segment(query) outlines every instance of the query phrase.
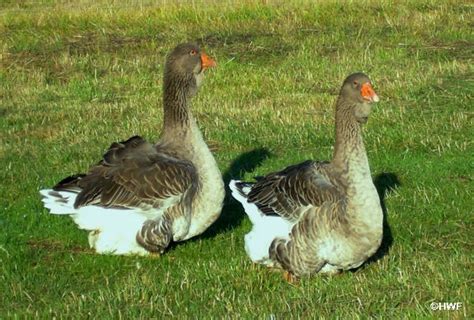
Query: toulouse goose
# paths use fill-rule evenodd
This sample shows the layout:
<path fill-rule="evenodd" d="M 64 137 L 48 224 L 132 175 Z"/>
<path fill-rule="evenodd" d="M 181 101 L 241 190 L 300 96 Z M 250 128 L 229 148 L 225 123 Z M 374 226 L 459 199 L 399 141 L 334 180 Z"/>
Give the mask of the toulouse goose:
<path fill-rule="evenodd" d="M 87 174 L 80 174 L 65 178 L 52 188 L 40 191 L 45 207 L 49 209 L 51 214 L 69 214 L 80 228 L 89 231 L 89 245 L 99 253 L 122 254 L 137 254 L 162 253 L 172 241 L 183 241 L 199 234 L 206 230 L 220 215 L 225 194 L 223 180 L 215 160 L 204 140 L 188 105 L 202 81 L 204 69 L 215 66 L 214 61 L 201 51 L 197 45 L 187 43 L 178 45 L 169 55 L 164 68 L 163 95 L 164 119 L 162 136 L 158 144 L 152 144 L 137 135 L 123 142 L 112 144 L 99 163 L 91 167 Z"/>
<path fill-rule="evenodd" d="M 378 194 L 371 178 L 370 170 L 361 132 L 361 125 L 367 121 L 373 103 L 380 101 L 371 85 L 369 78 L 365 74 L 355 73 L 346 78 L 340 91 L 336 106 L 336 143 L 332 162 L 306 161 L 260 178 L 254 183 L 231 181 L 230 186 L 233 197 L 242 204 L 253 225 L 252 230 L 245 237 L 245 250 L 252 261 L 270 266 L 283 268 L 289 277 L 308 275 L 315 273 L 333 273 L 358 267 L 376 251 L 381 243 L 383 214 Z"/>

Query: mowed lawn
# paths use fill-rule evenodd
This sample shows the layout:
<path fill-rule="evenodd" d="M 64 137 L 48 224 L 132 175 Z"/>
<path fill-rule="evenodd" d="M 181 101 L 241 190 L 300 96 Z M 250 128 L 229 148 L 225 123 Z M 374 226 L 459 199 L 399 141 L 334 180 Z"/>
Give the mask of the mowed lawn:
<path fill-rule="evenodd" d="M 281 319 L 294 318 L 417 317 L 468 318 L 473 316 L 473 106 L 473 5 L 468 1 L 429 1 L 333 1 L 305 2 L 269 1 L 241 2 L 195 1 L 176 5 L 171 1 L 116 1 L 114 6 L 102 1 L 43 1 L 8 1 L 0 3 L 0 142 L 0 318 L 156 318 L 172 316 L 179 318 L 236 318 Z M 343 79 L 352 72 L 365 71 L 372 79 L 380 100 L 363 131 L 372 173 L 383 200 L 387 221 L 383 246 L 376 256 L 357 270 L 332 277 L 316 275 L 293 285 L 283 281 L 282 274 L 251 263 L 244 251 L 243 238 L 251 226 L 240 205 L 227 197 L 221 219 L 200 237 L 174 245 L 160 258 L 100 256 L 88 249 L 87 234 L 66 217 L 49 215 L 41 204 L 38 189 L 51 186 L 67 175 L 86 171 L 112 143 L 139 134 L 150 140 L 158 140 L 162 124 L 162 71 L 166 53 L 178 43 L 188 40 L 198 41 L 219 65 L 209 72 L 192 108 L 207 141 L 212 147 L 226 181 L 231 177 L 251 178 L 309 159 L 331 159 L 334 139 L 334 102 Z M 431 311 L 432 302 L 462 302 L 458 311 Z"/>

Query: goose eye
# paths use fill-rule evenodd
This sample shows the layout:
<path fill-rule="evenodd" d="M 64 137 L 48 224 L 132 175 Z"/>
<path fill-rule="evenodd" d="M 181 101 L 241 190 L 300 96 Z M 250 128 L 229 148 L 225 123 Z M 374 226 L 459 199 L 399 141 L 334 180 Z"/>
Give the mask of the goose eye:
<path fill-rule="evenodd" d="M 358 85 L 358 82 L 356 81 L 353 82 L 354 85 Z"/>
<path fill-rule="evenodd" d="M 190 51 L 190 55 L 194 55 L 193 56 L 197 54 L 197 51 L 193 49 L 193 50 Z"/>

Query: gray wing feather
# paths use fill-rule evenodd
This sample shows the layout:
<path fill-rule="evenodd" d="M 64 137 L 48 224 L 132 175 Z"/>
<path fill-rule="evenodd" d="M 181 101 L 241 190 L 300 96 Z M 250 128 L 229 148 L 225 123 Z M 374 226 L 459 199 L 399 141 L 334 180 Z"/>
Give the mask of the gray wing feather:
<path fill-rule="evenodd" d="M 75 188 L 80 190 L 75 203 L 76 208 L 90 204 L 94 204 L 109 207 L 138 207 L 146 204 L 157 208 L 168 198 L 181 196 L 189 190 L 195 188 L 197 183 L 197 174 L 194 166 L 188 161 L 178 159 L 163 152 L 159 152 L 155 146 L 147 142 L 138 135 L 123 142 L 112 144 L 100 162 L 91 168 L 86 175 L 81 175 L 73 183 L 69 180 L 64 183 L 67 178 L 54 187 L 55 190 L 65 190 Z"/>
<path fill-rule="evenodd" d="M 326 201 L 330 201 L 338 198 L 341 194 L 338 187 L 331 182 L 327 170 L 327 162 L 304 161 L 305 162 L 285 168 L 284 170 L 270 174 L 265 177 L 259 179 L 253 186 L 248 195 L 248 201 L 257 205 L 264 214 L 270 215 L 275 214 L 283 217 L 291 221 L 297 221 L 304 210 L 303 209 L 309 205 L 317 207 Z"/>

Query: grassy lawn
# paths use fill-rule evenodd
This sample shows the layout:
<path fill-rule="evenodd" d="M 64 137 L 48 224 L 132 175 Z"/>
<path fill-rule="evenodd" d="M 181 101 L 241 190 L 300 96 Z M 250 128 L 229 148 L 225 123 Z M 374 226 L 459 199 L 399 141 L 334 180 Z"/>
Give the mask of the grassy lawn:
<path fill-rule="evenodd" d="M 233 2 L 195 1 L 179 5 L 149 1 L 117 1 L 112 7 L 101 1 L 42 1 L 3 1 L 0 5 L 0 194 L 0 318 L 41 317 L 144 318 L 168 316 L 183 318 L 237 317 L 267 319 L 306 318 L 428 317 L 465 318 L 473 317 L 473 144 L 474 39 L 472 30 L 473 5 L 468 1 L 388 1 L 297 3 L 278 1 Z M 38 192 L 68 175 L 86 170 L 90 164 L 97 162 L 110 143 L 139 134 L 150 140 L 158 140 L 162 121 L 161 96 L 162 67 L 166 53 L 178 43 L 187 40 L 197 40 L 220 65 L 207 73 L 207 78 L 192 108 L 227 180 L 231 177 L 251 178 L 308 159 L 330 159 L 332 152 L 334 125 L 333 105 L 343 79 L 354 71 L 366 71 L 381 99 L 365 128 L 365 140 L 373 176 L 382 192 L 388 220 L 383 246 L 377 256 L 357 270 L 334 277 L 318 276 L 302 279 L 298 285 L 287 284 L 279 273 L 251 263 L 244 253 L 243 237 L 251 226 L 240 205 L 227 197 L 222 217 L 202 236 L 174 246 L 161 258 L 99 256 L 88 248 L 86 232 L 77 229 L 70 218 L 49 215 L 43 208 Z M 463 302 L 459 311 L 431 311 L 431 302 Z"/>

